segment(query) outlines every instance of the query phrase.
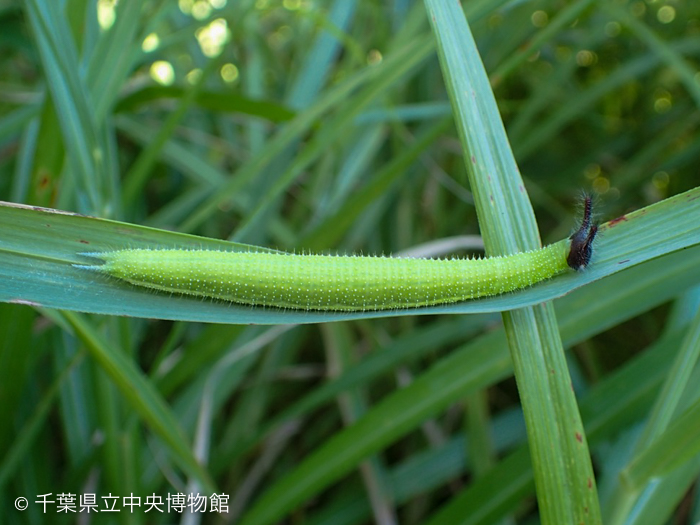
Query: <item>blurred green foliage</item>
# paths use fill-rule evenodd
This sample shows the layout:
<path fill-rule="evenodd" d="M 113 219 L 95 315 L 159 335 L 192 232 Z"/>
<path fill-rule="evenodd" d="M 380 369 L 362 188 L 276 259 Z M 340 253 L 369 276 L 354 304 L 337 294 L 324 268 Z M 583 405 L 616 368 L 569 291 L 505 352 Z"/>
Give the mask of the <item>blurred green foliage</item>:
<path fill-rule="evenodd" d="M 460 144 L 451 126 L 451 110 L 424 5 L 420 1 L 324 0 L 119 0 L 0 0 L 0 199 L 282 249 L 394 254 L 425 242 L 479 231 Z M 1 523 L 73 523 L 76 517 L 34 504 L 38 494 L 159 495 L 215 491 L 229 495 L 229 523 L 247 515 L 248 523 L 534 523 L 538 518 L 524 428 L 502 328 L 494 315 L 414 317 L 295 327 L 229 326 L 82 316 L 4 303 L 0 307 L 0 513 Z M 478 0 L 464 4 L 545 242 L 565 238 L 573 226 L 581 190 L 597 192 L 599 219 L 607 220 L 700 185 L 700 3 L 687 1 Z M 669 262 L 655 261 L 607 287 L 604 280 L 556 302 L 559 324 L 587 432 L 606 523 L 697 523 L 700 519 L 697 452 L 675 460 L 675 471 L 652 470 L 644 422 L 655 410 L 674 418 L 697 401 L 698 368 L 691 358 L 686 371 L 673 365 L 674 355 L 693 356 L 700 294 L 692 268 L 665 275 Z M 125 512 L 95 516 L 94 523 L 169 523 L 193 518 Z M 460 237 L 450 243 L 450 252 L 474 251 L 474 240 Z M 666 405 L 673 381 L 686 387 L 678 404 Z M 691 424 L 672 431 L 700 442 Z M 693 248 L 676 259 L 689 265 L 699 256 Z M 31 500 L 23 514 L 13 507 L 19 495 Z M 219 523 L 215 513 L 195 514 L 204 523 Z M 657 481 L 641 476 L 640 461 Z"/>

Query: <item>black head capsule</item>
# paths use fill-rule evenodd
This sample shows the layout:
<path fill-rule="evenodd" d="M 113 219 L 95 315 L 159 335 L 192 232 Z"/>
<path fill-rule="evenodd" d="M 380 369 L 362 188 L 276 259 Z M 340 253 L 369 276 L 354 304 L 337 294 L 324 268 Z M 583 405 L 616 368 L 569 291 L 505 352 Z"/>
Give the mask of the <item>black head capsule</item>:
<path fill-rule="evenodd" d="M 599 227 L 595 224 L 591 225 L 592 209 L 592 200 L 590 196 L 586 196 L 584 202 L 584 215 L 579 229 L 570 237 L 571 243 L 570 250 L 567 259 L 567 264 L 574 270 L 580 271 L 586 268 L 590 262 L 592 254 L 593 244 Z"/>

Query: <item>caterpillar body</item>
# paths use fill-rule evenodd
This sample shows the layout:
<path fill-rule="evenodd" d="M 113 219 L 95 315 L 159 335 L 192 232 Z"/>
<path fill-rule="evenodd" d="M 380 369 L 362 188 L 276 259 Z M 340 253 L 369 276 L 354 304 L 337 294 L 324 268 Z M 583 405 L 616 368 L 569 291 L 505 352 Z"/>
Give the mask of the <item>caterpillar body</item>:
<path fill-rule="evenodd" d="M 135 285 L 159 291 L 190 295 L 254 306 L 309 310 L 353 312 L 357 311 L 402 309 L 447 304 L 506 293 L 527 287 L 573 268 L 580 271 L 589 264 L 597 226 L 590 223 L 590 201 L 587 197 L 581 227 L 567 240 L 536 250 L 500 257 L 477 259 L 437 259 L 289 254 L 277 253 L 173 249 L 129 249 L 81 254 L 104 262 L 96 265 L 75 265 L 80 268 L 100 272 Z"/>

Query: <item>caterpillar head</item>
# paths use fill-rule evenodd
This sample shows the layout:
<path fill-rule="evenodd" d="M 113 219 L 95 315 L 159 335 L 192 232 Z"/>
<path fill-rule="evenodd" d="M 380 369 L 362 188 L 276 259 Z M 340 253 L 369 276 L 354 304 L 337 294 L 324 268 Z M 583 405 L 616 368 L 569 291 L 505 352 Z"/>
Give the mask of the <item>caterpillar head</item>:
<path fill-rule="evenodd" d="M 573 270 L 582 271 L 587 267 L 592 257 L 593 245 L 598 229 L 598 225 L 593 225 L 587 230 L 580 230 L 571 236 L 571 244 L 569 253 L 567 257 L 567 263 Z"/>
<path fill-rule="evenodd" d="M 574 270 L 581 271 L 587 267 L 590 262 L 592 255 L 594 241 L 598 231 L 598 224 L 591 224 L 592 210 L 592 200 L 590 196 L 586 196 L 584 202 L 584 215 L 580 227 L 570 238 L 571 242 L 570 249 L 567 259 L 567 264 Z"/>

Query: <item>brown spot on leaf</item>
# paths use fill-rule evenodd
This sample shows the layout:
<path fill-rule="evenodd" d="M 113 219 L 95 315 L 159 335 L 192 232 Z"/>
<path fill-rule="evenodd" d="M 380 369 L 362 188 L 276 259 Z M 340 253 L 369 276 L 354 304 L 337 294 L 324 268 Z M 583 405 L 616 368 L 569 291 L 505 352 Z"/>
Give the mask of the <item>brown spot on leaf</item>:
<path fill-rule="evenodd" d="M 626 216 L 627 215 L 623 215 L 621 216 L 610 221 L 609 220 L 608 226 L 611 227 L 612 227 L 621 222 L 626 221 L 628 220 Z"/>

